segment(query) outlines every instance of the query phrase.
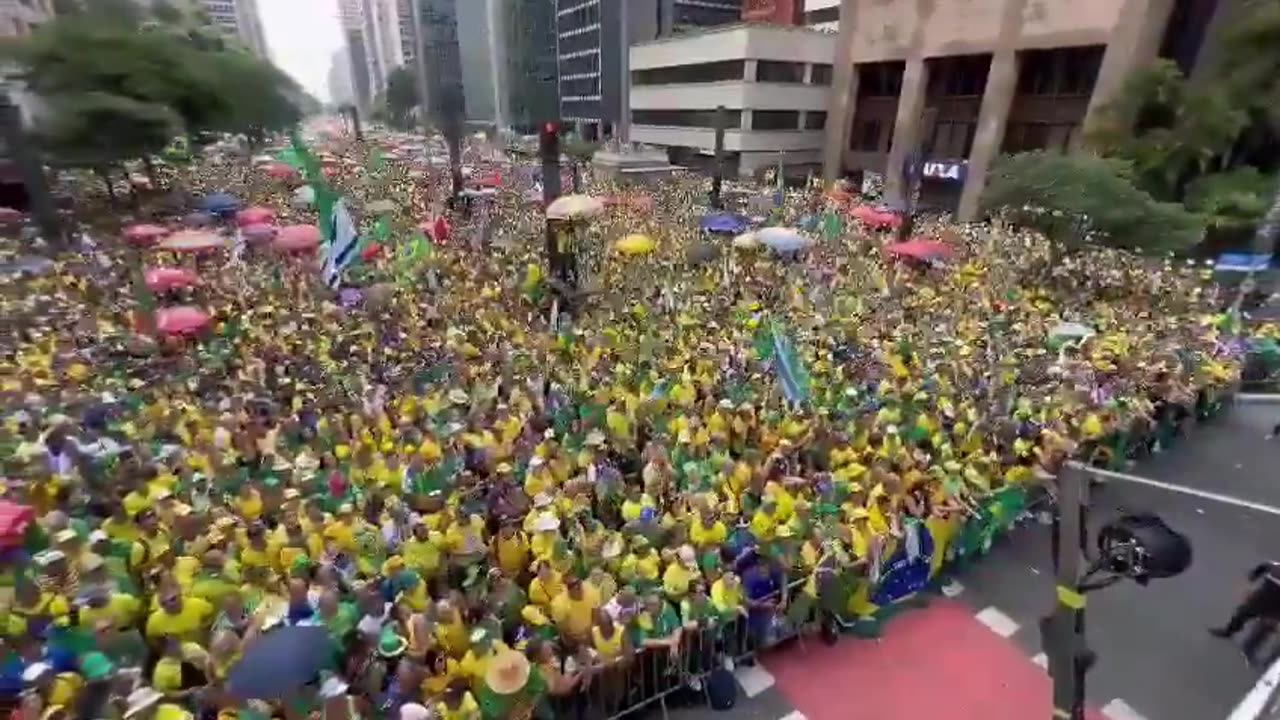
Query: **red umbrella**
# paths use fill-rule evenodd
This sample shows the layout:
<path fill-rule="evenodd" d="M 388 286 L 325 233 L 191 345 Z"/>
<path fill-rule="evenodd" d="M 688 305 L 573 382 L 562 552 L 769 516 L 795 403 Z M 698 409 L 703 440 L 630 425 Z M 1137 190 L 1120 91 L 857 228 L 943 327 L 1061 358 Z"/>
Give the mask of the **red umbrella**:
<path fill-rule="evenodd" d="M 181 306 L 158 310 L 155 315 L 155 326 L 157 331 L 162 334 L 187 336 L 194 335 L 208 328 L 211 322 L 211 316 L 201 309 L 189 306 Z"/>
<path fill-rule="evenodd" d="M 4 550 L 23 547 L 28 529 L 35 519 L 35 511 L 32 507 L 7 501 L 0 501 L 0 550 Z"/>
<path fill-rule="evenodd" d="M 152 224 L 135 224 L 126 228 L 124 232 L 125 239 L 129 244 L 137 246 L 149 246 L 170 233 L 168 228 Z"/>
<path fill-rule="evenodd" d="M 501 187 L 502 183 L 501 176 L 496 173 L 491 175 L 480 178 L 477 184 L 480 187 L 496 188 Z"/>
<path fill-rule="evenodd" d="M 898 257 L 907 257 L 923 261 L 948 258 L 952 255 L 952 249 L 944 243 L 917 238 L 909 241 L 892 245 L 885 250 L 888 254 Z"/>
<path fill-rule="evenodd" d="M 277 227 L 273 225 L 265 223 L 253 223 L 242 228 L 241 232 L 246 241 L 256 244 L 270 241 L 275 237 L 278 231 Z"/>
<path fill-rule="evenodd" d="M 296 169 L 286 164 L 280 163 L 272 163 L 264 166 L 264 172 L 270 177 L 277 179 L 291 179 L 297 175 Z"/>
<path fill-rule="evenodd" d="M 296 253 L 313 252 L 320 244 L 322 237 L 319 228 L 313 225 L 290 225 L 279 229 L 272 244 L 275 249 L 290 253 Z"/>
<path fill-rule="evenodd" d="M 182 288 L 194 286 L 200 282 L 199 276 L 194 272 L 186 269 L 162 267 L 148 269 L 145 274 L 145 281 L 149 289 L 156 292 L 162 292 L 177 288 Z"/>
<path fill-rule="evenodd" d="M 236 217 L 238 224 L 242 227 L 249 225 L 271 223 L 274 219 L 275 215 L 273 211 L 264 207 L 255 206 L 247 208 L 238 212 Z"/>
<path fill-rule="evenodd" d="M 13 223 L 20 222 L 24 217 L 24 213 L 16 209 L 7 207 L 0 207 L 0 222 L 7 223 Z"/>

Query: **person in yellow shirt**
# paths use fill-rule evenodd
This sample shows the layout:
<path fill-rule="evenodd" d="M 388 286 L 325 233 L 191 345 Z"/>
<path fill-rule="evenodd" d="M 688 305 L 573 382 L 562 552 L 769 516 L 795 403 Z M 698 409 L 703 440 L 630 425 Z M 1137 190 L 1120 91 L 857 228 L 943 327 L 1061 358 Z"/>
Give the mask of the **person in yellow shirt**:
<path fill-rule="evenodd" d="M 436 639 L 443 651 L 452 657 L 460 659 L 464 656 L 469 648 L 469 630 L 460 610 L 447 600 L 441 600 L 436 607 L 437 614 L 435 630 Z"/>
<path fill-rule="evenodd" d="M 696 517 L 690 525 L 689 538 L 693 545 L 700 551 L 714 550 L 723 545 L 727 540 L 728 535 L 726 526 L 716 515 L 715 511 L 710 507 L 702 507 Z"/>
<path fill-rule="evenodd" d="M 596 589 L 575 576 L 570 576 L 565 580 L 564 591 L 553 600 L 551 608 L 551 616 L 562 635 L 569 640 L 581 643 L 587 640 L 594 621 L 596 611 L 602 607 L 602 602 Z"/>
<path fill-rule="evenodd" d="M 765 495 L 762 499 L 761 505 L 752 516 L 750 523 L 750 529 L 757 541 L 764 543 L 773 539 L 776 528 L 780 521 L 777 511 L 777 503 L 774 497 Z"/>
<path fill-rule="evenodd" d="M 145 634 L 150 641 L 157 642 L 172 637 L 184 642 L 202 643 L 214 618 L 214 608 L 204 599 L 197 597 L 183 597 L 179 589 L 173 585 L 162 588 L 158 596 L 160 607 L 151 613 L 146 621 Z"/>
<path fill-rule="evenodd" d="M 264 503 L 261 495 L 258 490 L 251 485 L 245 484 L 240 489 L 234 504 L 238 515 L 249 523 L 254 523 L 261 519 L 264 511 Z"/>
<path fill-rule="evenodd" d="M 535 576 L 530 582 L 528 596 L 530 602 L 546 610 L 550 610 L 553 602 L 564 590 L 564 586 L 561 576 L 550 562 L 538 561 Z"/>
<path fill-rule="evenodd" d="M 419 573 L 423 578 L 428 580 L 437 576 L 441 567 L 441 558 L 440 545 L 443 540 L 440 536 L 433 537 L 429 528 L 424 522 L 418 522 L 413 524 L 410 537 L 406 539 L 401 548 L 401 555 L 407 567 Z"/>
<path fill-rule="evenodd" d="M 528 540 L 515 522 L 511 521 L 501 527 L 493 544 L 493 563 L 509 577 L 517 577 L 527 568 L 530 558 L 530 550 Z"/>
<path fill-rule="evenodd" d="M 723 621 L 727 621 L 736 615 L 746 616 L 747 612 L 744 603 L 744 597 L 742 585 L 738 576 L 731 571 L 727 571 L 712 584 L 710 595 L 712 605 Z"/>
<path fill-rule="evenodd" d="M 437 717 L 441 720 L 480 720 L 481 715 L 479 706 L 472 693 L 467 688 L 465 681 L 456 681 L 448 686 L 435 707 Z"/>
<path fill-rule="evenodd" d="M 345 553 L 355 553 L 357 549 L 356 541 L 357 523 L 354 516 L 354 508 L 349 504 L 343 504 L 338 509 L 335 518 L 324 526 L 323 537 L 328 543 L 332 543 L 341 551 Z"/>
<path fill-rule="evenodd" d="M 558 545 L 563 541 L 559 532 L 561 521 L 552 511 L 545 511 L 537 515 L 532 525 L 534 533 L 529 544 L 529 549 L 537 560 L 544 562 L 553 561 Z"/>
<path fill-rule="evenodd" d="M 130 571 L 136 576 L 145 576 L 162 562 L 164 557 L 172 554 L 170 535 L 161 526 L 154 510 L 146 508 L 135 515 L 135 522 L 139 530 L 139 538 L 131 544 L 129 560 Z"/>
<path fill-rule="evenodd" d="M 422 691 L 425 698 L 431 700 L 441 697 L 449 686 L 455 681 L 463 678 L 458 661 L 450 657 L 436 648 L 430 648 L 426 653 L 423 664 L 426 674 L 422 682 Z"/>
<path fill-rule="evenodd" d="M 691 583 L 701 578 L 697 563 L 696 552 L 692 546 L 685 545 L 678 548 L 676 561 L 669 564 L 663 575 L 663 587 L 667 596 L 672 602 L 679 603 L 689 592 Z"/>
<path fill-rule="evenodd" d="M 486 629 L 478 628 L 473 630 L 469 639 L 471 646 L 460 662 L 458 667 L 462 677 L 468 680 L 472 689 L 477 692 L 481 691 L 484 687 L 485 675 L 488 669 L 490 661 L 500 653 L 509 650 L 508 646 L 503 642 L 494 640 Z"/>

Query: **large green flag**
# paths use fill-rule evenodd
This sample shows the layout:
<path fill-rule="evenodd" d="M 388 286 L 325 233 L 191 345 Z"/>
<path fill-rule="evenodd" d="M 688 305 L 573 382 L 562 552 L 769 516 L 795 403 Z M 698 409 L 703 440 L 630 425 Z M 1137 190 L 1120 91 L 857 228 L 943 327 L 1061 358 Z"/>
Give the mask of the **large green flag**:
<path fill-rule="evenodd" d="M 317 223 L 326 246 L 333 241 L 334 225 L 332 221 L 334 206 L 339 196 L 329 187 L 320 163 L 310 151 L 296 131 L 291 134 L 291 148 L 280 155 L 288 153 L 298 164 L 293 166 L 300 168 L 305 181 L 312 187 L 315 197 L 315 204 L 318 219 Z M 289 162 L 281 157 L 282 161 Z"/>

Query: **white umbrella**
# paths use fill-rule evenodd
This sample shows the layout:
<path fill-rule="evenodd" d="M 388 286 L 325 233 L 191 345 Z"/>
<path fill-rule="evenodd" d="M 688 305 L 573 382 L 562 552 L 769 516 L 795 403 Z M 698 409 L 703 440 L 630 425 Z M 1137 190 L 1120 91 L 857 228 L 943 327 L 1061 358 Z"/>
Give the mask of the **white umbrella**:
<path fill-rule="evenodd" d="M 558 198 L 549 205 L 546 210 L 546 217 L 550 219 L 563 220 L 591 218 L 601 215 L 604 211 L 604 204 L 596 198 L 584 195 L 566 195 Z"/>
<path fill-rule="evenodd" d="M 743 249 L 751 249 L 759 247 L 761 243 L 760 238 L 753 232 L 748 232 L 735 236 L 732 241 L 732 245 L 736 248 Z"/>
<path fill-rule="evenodd" d="M 1050 331 L 1051 337 L 1076 338 L 1084 338 L 1094 335 L 1095 331 L 1091 328 L 1080 323 L 1072 322 L 1061 322 Z"/>
<path fill-rule="evenodd" d="M 779 227 L 768 227 L 757 230 L 755 234 L 758 240 L 763 244 L 778 252 L 790 252 L 809 247 L 814 243 L 813 239 L 803 235 L 791 228 Z"/>
<path fill-rule="evenodd" d="M 293 197 L 293 203 L 297 206 L 309 206 L 315 202 L 316 196 L 314 188 L 309 185 L 304 185 L 295 190 Z"/>

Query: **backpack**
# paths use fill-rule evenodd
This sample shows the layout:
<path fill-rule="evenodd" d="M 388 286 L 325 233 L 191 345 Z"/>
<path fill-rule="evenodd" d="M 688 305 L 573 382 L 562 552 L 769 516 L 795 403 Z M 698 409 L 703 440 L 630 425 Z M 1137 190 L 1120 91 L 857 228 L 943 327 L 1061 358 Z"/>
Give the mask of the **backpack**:
<path fill-rule="evenodd" d="M 706 681 L 706 690 L 709 704 L 712 709 L 721 711 L 732 709 L 736 703 L 737 685 L 736 680 L 732 672 L 722 667 L 717 667 L 710 672 Z"/>

